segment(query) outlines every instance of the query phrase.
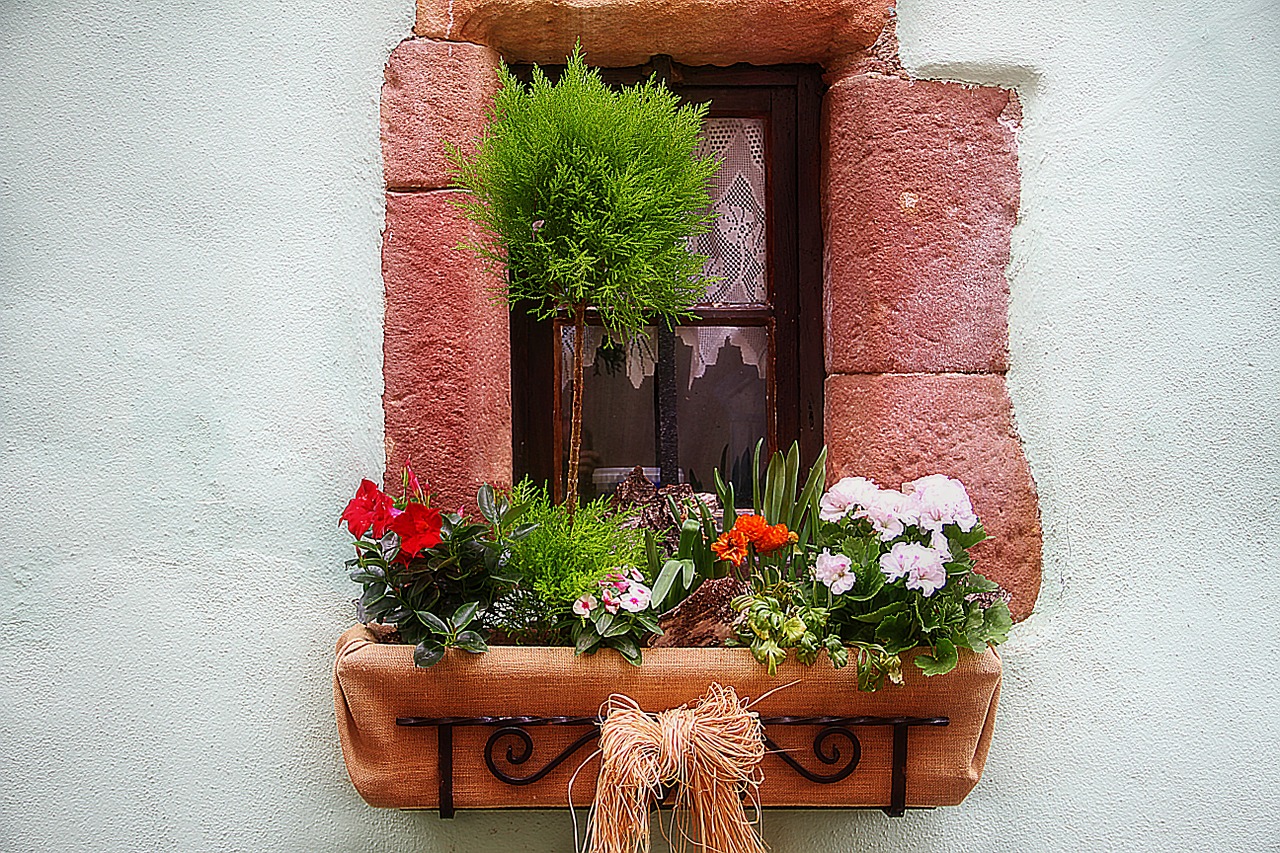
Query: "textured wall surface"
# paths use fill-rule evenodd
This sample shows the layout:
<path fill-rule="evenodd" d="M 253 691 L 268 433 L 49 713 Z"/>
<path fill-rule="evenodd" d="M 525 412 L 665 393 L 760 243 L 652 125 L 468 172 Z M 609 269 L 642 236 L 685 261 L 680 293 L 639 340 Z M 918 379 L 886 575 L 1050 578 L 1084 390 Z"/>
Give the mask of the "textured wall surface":
<path fill-rule="evenodd" d="M 387 54 L 414 24 L 412 2 L 267 1 L 230 12 L 187 1 L 62 5 L 37 0 L 0 7 L 0 502 L 10 526 L 0 553 L 0 704 L 0 849 L 19 851 L 566 851 L 572 836 L 564 813 L 464 814 L 454 821 L 367 808 L 346 782 L 334 732 L 329 682 L 332 643 L 349 619 L 344 540 L 333 521 L 357 480 L 383 467 L 381 232 L 384 214 L 377 105 Z M 1036 611 L 1004 649 L 1007 682 L 986 776 L 965 805 L 891 821 L 876 813 L 766 814 L 765 832 L 777 851 L 1267 850 L 1280 834 L 1280 698 L 1267 628 L 1280 614 L 1280 539 L 1274 519 L 1280 455 L 1280 299 L 1280 2 L 1192 3 L 901 0 L 902 60 L 915 76 L 1016 86 L 1023 106 L 1021 201 L 1010 266 L 1009 395 L 1041 497 L 1046 578 Z"/>

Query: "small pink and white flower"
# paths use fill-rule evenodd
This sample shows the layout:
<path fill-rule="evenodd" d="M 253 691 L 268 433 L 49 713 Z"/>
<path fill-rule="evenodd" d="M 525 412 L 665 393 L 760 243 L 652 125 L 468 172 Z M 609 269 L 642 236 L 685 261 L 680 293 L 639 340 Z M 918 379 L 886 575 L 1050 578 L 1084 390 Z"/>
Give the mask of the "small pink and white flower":
<path fill-rule="evenodd" d="M 643 583 L 645 579 L 642 573 L 637 568 L 632 568 L 629 574 L 632 581 L 639 583 Z"/>
<path fill-rule="evenodd" d="M 611 587 L 617 592 L 624 593 L 629 589 L 631 582 L 626 579 L 623 575 L 616 573 L 611 573 L 597 583 L 606 590 Z"/>
<path fill-rule="evenodd" d="M 906 577 L 906 588 L 920 591 L 927 597 L 946 584 L 946 573 L 943 563 L 948 558 L 945 554 L 929 547 L 915 543 L 895 543 L 889 552 L 880 556 L 880 567 L 887 580 L 891 582 Z"/>
<path fill-rule="evenodd" d="M 907 496 L 895 490 L 881 489 L 855 514 L 855 518 L 865 518 L 869 520 L 882 541 L 889 541 L 903 534 L 905 526 L 916 522 L 915 507 Z"/>
<path fill-rule="evenodd" d="M 909 496 L 921 528 L 932 531 L 941 531 L 945 525 L 954 524 L 965 532 L 971 531 L 978 521 L 964 486 L 960 481 L 941 475 L 931 475 L 904 484 L 903 489 Z"/>
<path fill-rule="evenodd" d="M 573 605 L 572 610 L 574 614 L 581 617 L 585 617 L 590 615 L 591 611 L 598 607 L 599 603 L 595 596 L 588 594 L 583 594 Z"/>
<path fill-rule="evenodd" d="M 632 613 L 638 612 L 648 607 L 651 601 L 651 590 L 642 584 L 633 582 L 630 589 L 622 598 L 620 602 L 621 608 Z"/>
<path fill-rule="evenodd" d="M 815 578 L 827 586 L 833 594 L 842 594 L 850 589 L 855 585 L 857 578 L 853 572 L 850 558 L 842 554 L 833 554 L 825 550 L 817 557 L 813 571 Z"/>
<path fill-rule="evenodd" d="M 602 592 L 602 602 L 605 609 L 608 613 L 613 614 L 617 613 L 621 604 L 621 600 L 614 595 L 612 590 L 606 587 Z"/>
<path fill-rule="evenodd" d="M 821 498 L 819 516 L 823 521 L 838 521 L 848 515 L 855 507 L 866 506 L 880 489 L 872 480 L 861 477 L 845 477 L 832 486 Z"/>

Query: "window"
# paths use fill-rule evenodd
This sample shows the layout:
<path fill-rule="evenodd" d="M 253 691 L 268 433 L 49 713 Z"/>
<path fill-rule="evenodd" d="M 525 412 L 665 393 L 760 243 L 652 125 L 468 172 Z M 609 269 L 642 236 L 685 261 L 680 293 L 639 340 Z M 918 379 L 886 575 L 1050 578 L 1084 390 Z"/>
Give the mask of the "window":
<path fill-rule="evenodd" d="M 625 85 L 657 72 L 687 101 L 712 103 L 702 146 L 725 160 L 712 195 L 720 217 L 713 231 L 701 237 L 694 249 L 709 256 L 708 272 L 720 279 L 695 311 L 696 319 L 671 331 L 658 327 L 620 347 L 609 344 L 597 322 L 588 327 L 581 494 L 588 497 L 604 493 L 631 468 L 640 464 L 663 483 L 682 481 L 710 490 L 713 468 L 736 474 L 738 494 L 750 499 L 749 460 L 756 441 L 763 436 L 771 450 L 799 439 L 805 458 L 813 458 L 822 445 L 822 258 L 819 204 L 819 141 L 820 69 L 808 67 L 682 67 L 658 57 L 644 67 L 604 70 L 607 81 Z M 560 491 L 566 467 L 572 326 L 564 321 L 536 323 L 518 305 L 511 316 L 514 467 L 517 479 L 527 475 Z"/>

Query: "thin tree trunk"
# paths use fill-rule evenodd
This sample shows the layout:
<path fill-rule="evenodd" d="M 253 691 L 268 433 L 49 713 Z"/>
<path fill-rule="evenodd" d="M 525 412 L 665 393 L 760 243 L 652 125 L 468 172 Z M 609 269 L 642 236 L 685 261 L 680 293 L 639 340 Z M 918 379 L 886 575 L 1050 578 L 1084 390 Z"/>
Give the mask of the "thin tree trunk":
<path fill-rule="evenodd" d="M 585 318 L 586 303 L 575 305 L 574 324 L 573 397 L 572 404 L 571 427 L 565 504 L 571 518 L 576 508 L 578 495 L 579 460 L 581 453 L 582 433 L 582 399 L 584 380 Z"/>

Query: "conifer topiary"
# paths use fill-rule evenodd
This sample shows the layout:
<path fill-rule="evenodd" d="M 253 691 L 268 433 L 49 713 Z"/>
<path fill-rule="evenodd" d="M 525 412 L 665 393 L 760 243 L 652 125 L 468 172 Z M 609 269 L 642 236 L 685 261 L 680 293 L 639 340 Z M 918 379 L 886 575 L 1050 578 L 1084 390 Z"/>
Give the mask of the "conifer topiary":
<path fill-rule="evenodd" d="M 504 64 L 488 126 L 471 154 L 454 149 L 451 155 L 457 184 L 471 193 L 460 209 L 486 231 L 485 241 L 469 246 L 504 276 L 504 297 L 513 305 L 524 302 L 539 320 L 560 314 L 570 319 L 574 326 L 573 397 L 566 503 L 571 512 L 576 503 L 581 434 L 585 314 L 594 308 L 611 340 L 622 342 L 657 321 L 669 325 L 690 315 L 690 308 L 705 294 L 704 257 L 689 251 L 689 237 L 705 232 L 711 223 L 709 186 L 719 164 L 714 158 L 696 156 L 706 105 L 686 105 L 662 83 L 653 80 L 616 90 L 605 85 L 598 71 L 587 67 L 579 44 L 559 81 L 554 83 L 536 66 L 526 88 Z"/>

